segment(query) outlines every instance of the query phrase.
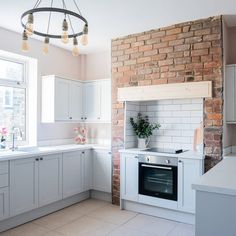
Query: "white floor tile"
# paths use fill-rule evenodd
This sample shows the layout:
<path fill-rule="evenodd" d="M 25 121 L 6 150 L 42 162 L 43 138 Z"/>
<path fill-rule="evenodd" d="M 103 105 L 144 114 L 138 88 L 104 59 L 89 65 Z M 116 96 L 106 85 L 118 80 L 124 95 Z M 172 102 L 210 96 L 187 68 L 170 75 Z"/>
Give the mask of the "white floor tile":
<path fill-rule="evenodd" d="M 195 229 L 194 225 L 184 224 L 180 223 L 167 235 L 170 236 L 195 236 Z"/>
<path fill-rule="evenodd" d="M 155 217 L 140 214 L 125 224 L 125 225 L 136 230 L 153 234 L 160 236 L 165 236 L 170 232 L 176 227 L 178 223 L 176 222 L 163 219 Z"/>
<path fill-rule="evenodd" d="M 71 206 L 41 218 L 34 221 L 33 222 L 33 223 L 47 228 L 51 230 L 55 229 L 73 221 L 88 213 L 92 212 L 92 211 L 108 205 L 109 203 L 103 201 L 97 200 L 87 200 L 80 203 Z"/>
<path fill-rule="evenodd" d="M 109 234 L 107 235 L 112 236 L 156 236 L 153 234 L 147 233 L 142 231 L 138 231 L 133 229 L 126 226 L 120 226 L 120 227 L 116 229 Z"/>
<path fill-rule="evenodd" d="M 137 215 L 137 213 L 132 212 L 128 211 L 120 210 L 119 206 L 109 205 L 102 208 L 100 208 L 88 214 L 89 217 L 91 217 L 107 222 L 118 225 L 124 224 L 126 222 Z"/>
<path fill-rule="evenodd" d="M 61 233 L 66 236 L 92 236 L 102 236 L 106 235 L 117 227 L 116 225 L 108 223 L 92 218 L 85 216 L 84 216 L 64 226 L 57 229 L 55 230 L 60 233 Z"/>
<path fill-rule="evenodd" d="M 1 236 L 41 236 L 46 234 L 49 230 L 40 226 L 30 223 L 26 223 L 28 224 L 25 224 L 15 228 L 2 233 L 0 233 Z"/>

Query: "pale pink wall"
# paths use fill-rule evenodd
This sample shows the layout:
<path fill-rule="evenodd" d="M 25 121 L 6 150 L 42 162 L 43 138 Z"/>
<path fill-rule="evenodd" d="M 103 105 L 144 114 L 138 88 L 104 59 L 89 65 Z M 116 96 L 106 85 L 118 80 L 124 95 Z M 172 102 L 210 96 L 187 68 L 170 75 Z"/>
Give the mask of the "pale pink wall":
<path fill-rule="evenodd" d="M 31 39 L 29 40 L 30 46 L 30 51 L 24 54 L 21 50 L 21 35 L 17 33 L 1 28 L 0 29 L 0 50 L 7 51 L 31 57 L 38 59 L 38 81 L 34 81 L 38 84 L 38 138 L 39 141 L 45 140 L 58 139 L 65 139 L 74 137 L 73 130 L 74 124 L 44 124 L 40 123 L 41 111 L 41 75 L 54 74 L 59 75 L 65 77 L 76 79 L 80 79 L 80 57 L 73 57 L 69 51 L 54 46 L 50 46 L 50 51 L 48 55 L 44 55 L 42 52 L 42 47 L 43 43 L 37 40 Z"/>
<path fill-rule="evenodd" d="M 111 78 L 111 52 L 107 51 L 107 52 L 98 53 L 94 54 L 90 54 L 86 55 L 86 63 L 85 76 L 85 80 L 94 80 Z"/>

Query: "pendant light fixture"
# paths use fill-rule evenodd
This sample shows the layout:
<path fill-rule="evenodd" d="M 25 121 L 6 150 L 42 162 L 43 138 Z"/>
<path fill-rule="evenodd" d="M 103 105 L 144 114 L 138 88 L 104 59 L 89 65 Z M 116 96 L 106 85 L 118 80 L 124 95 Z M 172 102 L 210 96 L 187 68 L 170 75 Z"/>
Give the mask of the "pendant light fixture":
<path fill-rule="evenodd" d="M 59 39 L 62 43 L 66 44 L 70 42 L 70 39 L 73 39 L 71 43 L 73 44 L 72 49 L 72 56 L 79 56 L 78 41 L 79 38 L 82 45 L 88 45 L 88 23 L 86 19 L 82 15 L 80 10 L 77 5 L 76 0 L 73 0 L 74 7 L 77 11 L 68 10 L 66 5 L 65 0 L 61 0 L 62 8 L 53 7 L 53 0 L 51 0 L 50 6 L 41 6 L 43 1 L 41 0 L 37 0 L 33 8 L 23 13 L 21 17 L 21 23 L 24 29 L 22 36 L 22 50 L 26 52 L 29 48 L 28 38 L 33 35 L 36 35 L 44 38 L 43 53 L 46 54 L 49 52 L 49 47 L 50 39 Z M 44 13 L 48 14 L 48 19 L 47 28 L 44 32 L 37 30 L 37 25 L 36 27 L 34 18 L 39 17 L 40 13 Z M 55 19 L 60 19 L 58 15 L 63 15 L 63 19 L 61 24 L 61 28 L 57 29 L 59 34 L 54 34 L 50 33 L 52 28 L 54 33 L 56 28 L 51 24 L 52 12 Z M 76 25 L 81 25 L 82 31 L 75 31 L 71 19 L 72 17 L 77 20 Z"/>

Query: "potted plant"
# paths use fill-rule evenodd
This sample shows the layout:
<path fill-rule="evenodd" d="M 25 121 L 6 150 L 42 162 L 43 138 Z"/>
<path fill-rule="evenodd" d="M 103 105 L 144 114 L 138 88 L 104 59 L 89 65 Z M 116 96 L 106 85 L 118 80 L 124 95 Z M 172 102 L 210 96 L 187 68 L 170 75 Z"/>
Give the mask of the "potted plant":
<path fill-rule="evenodd" d="M 154 130 L 160 128 L 160 124 L 158 123 L 150 124 L 148 117 L 149 116 L 142 116 L 141 113 L 138 113 L 138 115 L 136 119 L 136 122 L 131 116 L 130 121 L 130 122 L 136 135 L 138 136 L 138 148 L 142 149 L 146 148 L 148 144 L 150 139 L 149 138 L 153 133 Z"/>

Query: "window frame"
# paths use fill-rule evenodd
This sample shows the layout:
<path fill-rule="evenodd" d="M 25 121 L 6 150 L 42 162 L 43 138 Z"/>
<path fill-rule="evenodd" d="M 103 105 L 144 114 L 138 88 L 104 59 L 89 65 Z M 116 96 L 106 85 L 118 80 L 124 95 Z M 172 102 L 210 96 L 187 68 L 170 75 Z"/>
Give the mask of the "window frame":
<path fill-rule="evenodd" d="M 14 80 L 10 80 L 4 79 L 0 77 L 0 86 L 4 86 L 4 87 L 24 89 L 25 91 L 25 136 L 25 140 L 17 140 L 17 146 L 24 146 L 29 144 L 29 129 L 28 125 L 29 123 L 28 111 L 29 107 L 28 100 L 28 61 L 22 59 L 22 60 L 18 58 L 14 58 L 14 56 L 8 56 L 10 57 L 3 55 L 5 56 L 0 55 L 0 60 L 3 60 L 15 63 L 18 63 L 23 65 L 23 75 L 22 82 Z M 7 145 L 10 146 L 12 145 L 12 139 L 11 137 L 10 139 L 11 141 L 7 141 Z M 9 132 L 9 135 L 11 135 L 11 131 L 7 131 Z"/>

